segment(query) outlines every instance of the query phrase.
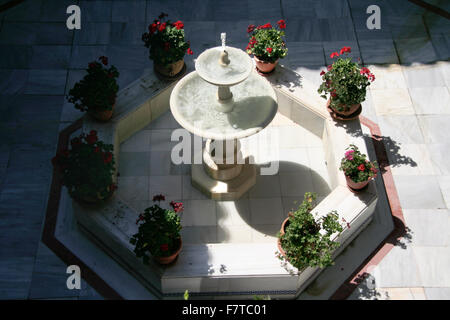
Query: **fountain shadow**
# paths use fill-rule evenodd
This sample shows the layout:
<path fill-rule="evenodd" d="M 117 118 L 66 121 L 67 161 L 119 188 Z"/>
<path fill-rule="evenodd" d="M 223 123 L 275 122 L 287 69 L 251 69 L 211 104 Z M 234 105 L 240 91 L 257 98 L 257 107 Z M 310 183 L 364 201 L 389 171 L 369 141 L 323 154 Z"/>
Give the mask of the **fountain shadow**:
<path fill-rule="evenodd" d="M 233 110 L 227 114 L 228 122 L 235 128 L 244 130 L 259 127 L 264 128 L 272 121 L 277 112 L 277 102 L 270 96 L 258 96 L 254 97 L 246 97 L 235 102 Z"/>
<path fill-rule="evenodd" d="M 242 226 L 236 228 L 232 225 L 223 225 L 225 221 L 221 221 L 218 215 L 218 228 L 220 228 L 221 238 L 221 242 L 231 242 L 242 237 L 230 234 L 233 232 L 246 232 L 250 226 L 252 235 L 251 242 L 263 242 L 272 241 L 271 237 L 276 237 L 283 221 L 287 216 L 289 211 L 296 209 L 303 199 L 305 192 L 316 192 L 318 196 L 317 204 L 331 192 L 328 182 L 324 179 L 322 175 L 308 167 L 295 162 L 283 161 L 279 161 L 279 169 L 277 173 L 273 175 L 261 175 L 270 164 L 257 164 L 257 177 L 256 184 L 238 200 L 234 201 L 234 207 L 229 208 L 230 212 L 226 215 L 233 221 L 245 222 L 244 231 L 239 231 Z M 232 217 L 233 213 L 236 217 Z"/>

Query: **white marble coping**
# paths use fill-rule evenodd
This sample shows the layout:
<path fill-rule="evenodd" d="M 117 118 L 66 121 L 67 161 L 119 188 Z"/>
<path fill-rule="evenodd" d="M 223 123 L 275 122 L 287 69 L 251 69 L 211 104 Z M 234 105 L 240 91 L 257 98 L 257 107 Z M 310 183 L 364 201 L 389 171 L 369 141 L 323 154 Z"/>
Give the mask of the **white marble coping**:
<path fill-rule="evenodd" d="M 198 284 L 207 279 L 219 278 L 228 279 L 235 278 L 239 281 L 230 282 L 224 287 L 211 282 L 207 290 L 213 292 L 224 290 L 236 292 L 243 289 L 244 284 L 254 289 L 262 290 L 269 289 L 263 286 L 273 286 L 277 283 L 299 290 L 297 294 L 320 273 L 321 269 L 309 268 L 294 276 L 298 280 L 292 281 L 289 271 L 283 267 L 275 256 L 276 243 L 264 244 L 220 244 L 186 245 L 181 252 L 176 264 L 168 268 L 161 267 L 152 262 L 150 266 L 146 266 L 135 256 L 129 243 L 129 237 L 137 231 L 135 220 L 138 213 L 123 202 L 117 195 L 101 210 L 94 210 L 75 205 L 74 210 L 79 224 L 96 236 L 96 240 L 102 242 L 102 247 L 150 290 L 154 290 L 159 295 L 165 292 L 183 292 L 186 288 L 194 292 L 206 289 Z M 319 97 L 316 90 L 308 80 L 302 78 L 300 85 L 297 81 L 300 77 L 289 69 L 278 67 L 277 72 L 268 78 L 275 90 L 279 100 L 279 111 L 323 139 L 327 165 L 333 190 L 313 211 L 319 218 L 334 209 L 349 223 L 350 228 L 345 227 L 344 231 L 333 238 L 341 243 L 341 247 L 336 250 L 335 256 L 371 221 L 377 199 L 376 189 L 372 180 L 367 190 L 359 194 L 354 194 L 347 188 L 344 175 L 338 168 L 347 146 L 352 143 L 358 146 L 363 153 L 367 152 L 359 120 L 348 121 L 343 125 L 332 120 L 325 107 L 325 100 Z M 169 99 L 176 82 L 169 83 L 160 81 L 150 74 L 140 78 L 119 92 L 114 116 L 111 122 L 100 123 L 85 117 L 83 123 L 83 131 L 97 130 L 100 139 L 107 143 L 113 144 L 116 162 L 118 168 L 118 154 L 120 143 L 155 119 L 169 108 Z M 281 279 L 289 279 L 287 283 Z"/>

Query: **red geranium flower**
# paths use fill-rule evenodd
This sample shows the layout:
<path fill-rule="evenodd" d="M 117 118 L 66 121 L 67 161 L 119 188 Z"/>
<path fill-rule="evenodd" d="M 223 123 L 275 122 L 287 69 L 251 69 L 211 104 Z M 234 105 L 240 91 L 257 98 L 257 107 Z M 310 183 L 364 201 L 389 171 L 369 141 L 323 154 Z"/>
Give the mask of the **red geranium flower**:
<path fill-rule="evenodd" d="M 285 19 L 284 21 L 283 19 L 278 21 L 278 25 L 280 29 L 285 29 L 286 27 Z"/>
<path fill-rule="evenodd" d="M 167 51 L 170 49 L 170 43 L 169 42 L 165 42 L 164 45 L 164 50 Z"/>
<path fill-rule="evenodd" d="M 152 23 L 149 27 L 149 31 L 151 35 L 152 34 L 157 30 L 157 25 L 156 23 Z"/>
<path fill-rule="evenodd" d="M 184 25 L 182 21 L 177 21 L 173 23 L 173 26 L 175 26 L 177 30 L 183 29 L 184 27 Z"/>
<path fill-rule="evenodd" d="M 169 248 L 168 244 L 163 244 L 160 246 L 160 250 L 163 251 L 167 251 Z"/>
<path fill-rule="evenodd" d="M 136 221 L 136 224 L 140 223 L 139 222 L 139 221 L 143 221 L 144 219 L 143 213 L 142 215 L 141 213 Z"/>
<path fill-rule="evenodd" d="M 249 33 L 253 32 L 256 27 L 256 26 L 252 24 L 250 25 L 249 25 L 247 29 L 247 33 Z"/>
<path fill-rule="evenodd" d="M 368 68 L 364 67 L 362 67 L 360 71 L 360 74 L 370 74 L 370 70 Z"/>
<path fill-rule="evenodd" d="M 334 52 L 330 54 L 330 58 L 338 57 L 340 55 L 336 52 Z"/>
<path fill-rule="evenodd" d="M 170 204 L 174 210 L 174 211 L 178 213 L 179 212 L 181 212 L 184 208 L 183 209 L 183 204 L 180 202 L 171 201 Z"/>
<path fill-rule="evenodd" d="M 322 70 L 320 74 L 322 76 L 326 73 Z"/>
<path fill-rule="evenodd" d="M 158 28 L 159 33 L 160 32 L 163 32 L 165 30 L 166 26 L 166 22 L 165 22 L 161 24 L 160 24 Z"/>
<path fill-rule="evenodd" d="M 99 57 L 99 60 L 106 66 L 108 63 L 108 58 L 104 56 L 100 56 L 102 57 Z"/>
<path fill-rule="evenodd" d="M 270 53 L 272 53 L 272 49 L 273 50 L 271 47 L 267 47 L 269 48 L 266 48 L 266 51 Z"/>
<path fill-rule="evenodd" d="M 257 29 L 261 29 L 272 28 L 272 25 L 269 23 L 267 23 L 263 25 L 257 27 Z"/>
<path fill-rule="evenodd" d="M 332 65 L 328 65 L 327 68 L 328 71 L 332 70 Z"/>
<path fill-rule="evenodd" d="M 97 68 L 97 63 L 96 62 L 92 62 L 90 63 L 89 63 L 88 67 L 91 69 L 95 68 L 96 66 Z"/>
<path fill-rule="evenodd" d="M 364 164 L 359 165 L 357 168 L 359 171 L 364 171 L 365 169 L 365 168 Z"/>
<path fill-rule="evenodd" d="M 187 50 L 187 54 L 192 55 L 193 53 L 194 52 L 190 49 L 192 48 L 188 48 Z"/>
<path fill-rule="evenodd" d="M 113 156 L 111 152 L 107 152 L 102 154 L 103 160 L 104 163 L 106 164 L 111 162 L 112 160 L 112 156 Z"/>
<path fill-rule="evenodd" d="M 86 136 L 86 140 L 88 144 L 95 144 L 93 143 L 97 142 L 98 138 L 96 132 L 92 130 L 89 135 Z"/>
<path fill-rule="evenodd" d="M 350 53 L 351 51 L 351 47 L 346 47 L 344 46 L 340 51 L 340 53 L 341 55 L 345 53 Z"/>

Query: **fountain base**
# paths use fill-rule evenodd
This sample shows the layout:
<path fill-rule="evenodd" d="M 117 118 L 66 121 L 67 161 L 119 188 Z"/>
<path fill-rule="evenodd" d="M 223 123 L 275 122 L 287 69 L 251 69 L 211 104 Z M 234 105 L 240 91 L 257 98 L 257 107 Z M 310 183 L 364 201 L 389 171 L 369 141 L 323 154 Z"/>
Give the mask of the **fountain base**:
<path fill-rule="evenodd" d="M 256 172 L 257 174 L 256 166 L 252 164 L 244 164 L 243 163 L 241 173 L 232 179 L 224 181 L 213 179 L 206 171 L 203 164 L 193 164 L 191 167 L 191 184 L 213 200 L 228 201 L 237 200 L 251 188 L 256 184 Z"/>

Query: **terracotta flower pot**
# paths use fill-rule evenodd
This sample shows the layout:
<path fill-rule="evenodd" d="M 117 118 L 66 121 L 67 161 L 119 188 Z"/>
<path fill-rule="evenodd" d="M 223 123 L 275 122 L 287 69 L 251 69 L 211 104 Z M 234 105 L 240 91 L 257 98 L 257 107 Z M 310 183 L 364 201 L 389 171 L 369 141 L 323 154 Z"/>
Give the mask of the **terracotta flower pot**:
<path fill-rule="evenodd" d="M 349 177 L 345 175 L 346 180 L 347 184 L 351 189 L 355 191 L 359 191 L 367 186 L 369 182 L 372 178 L 369 178 L 369 180 L 361 182 L 355 182 Z"/>
<path fill-rule="evenodd" d="M 293 215 L 291 213 L 290 211 L 288 218 L 285 219 L 282 223 L 280 230 L 280 234 L 283 235 L 285 234 L 286 223 L 289 221 L 289 217 Z"/>
<path fill-rule="evenodd" d="M 289 223 L 289 217 L 283 221 L 283 222 L 281 226 L 280 233 L 282 235 L 286 234 L 285 233 L 285 229 L 287 226 L 288 221 Z M 277 241 L 277 246 L 279 251 L 282 256 L 286 257 L 286 254 L 281 245 L 281 241 L 279 237 Z"/>
<path fill-rule="evenodd" d="M 345 118 L 353 119 L 353 117 L 349 118 L 351 116 L 357 112 L 358 108 L 360 108 L 361 104 L 354 104 L 350 106 L 347 110 L 342 110 L 340 111 L 335 109 L 331 107 L 331 99 L 328 99 L 327 104 L 327 108 L 331 109 L 333 112 L 330 114 L 334 117 L 333 113 L 335 113 L 338 117 L 339 115 L 339 120 L 345 120 Z"/>
<path fill-rule="evenodd" d="M 176 259 L 180 252 L 182 248 L 182 241 L 180 236 L 179 241 L 179 246 L 177 250 L 171 255 L 167 257 L 154 257 L 155 260 L 160 264 L 166 265 L 171 263 Z"/>
<path fill-rule="evenodd" d="M 154 69 L 157 74 L 170 78 L 175 77 L 181 72 L 184 66 L 184 60 L 182 59 L 180 60 L 168 65 L 169 66 L 164 66 L 160 64 L 154 63 Z"/>
<path fill-rule="evenodd" d="M 102 122 L 106 122 L 110 120 L 112 117 L 114 111 L 115 103 L 114 101 L 113 107 L 112 105 L 111 110 L 95 111 L 96 110 L 88 111 L 88 112 L 91 116 L 97 120 Z"/>
<path fill-rule="evenodd" d="M 259 59 L 258 57 L 254 56 L 254 58 L 256 65 L 257 70 L 261 73 L 266 74 L 273 72 L 275 68 L 278 63 L 279 59 L 278 59 L 274 62 L 267 62 Z"/>

